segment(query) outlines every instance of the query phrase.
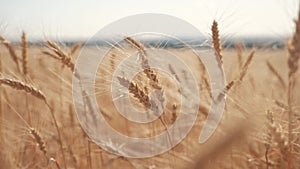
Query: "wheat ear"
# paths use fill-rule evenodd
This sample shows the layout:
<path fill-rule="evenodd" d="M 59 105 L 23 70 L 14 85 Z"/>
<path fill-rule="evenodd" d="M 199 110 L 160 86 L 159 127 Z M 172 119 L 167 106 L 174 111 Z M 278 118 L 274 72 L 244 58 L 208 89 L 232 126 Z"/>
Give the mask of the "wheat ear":
<path fill-rule="evenodd" d="M 242 70 L 238 79 L 240 81 L 242 81 L 246 74 L 250 64 L 251 64 L 252 61 L 255 53 L 255 49 L 253 49 L 249 55 L 246 61 L 242 67 Z"/>
<path fill-rule="evenodd" d="M 141 65 L 142 68 L 144 73 L 150 81 L 150 85 L 154 88 L 159 90 L 163 89 L 162 88 L 158 81 L 158 77 L 156 73 L 152 70 L 149 64 L 148 58 L 147 57 L 145 48 L 143 44 L 134 39 L 130 37 L 126 37 L 124 40 L 138 50 L 142 60 Z"/>
<path fill-rule="evenodd" d="M 40 133 L 34 128 L 30 127 L 29 130 L 29 132 L 33 137 L 39 147 L 39 148 L 43 153 L 45 155 L 47 154 L 46 145 Z"/>
<path fill-rule="evenodd" d="M 242 62 L 244 61 L 242 61 L 243 55 L 243 48 L 241 43 L 238 43 L 234 46 L 236 46 L 237 54 L 238 58 L 239 68 L 241 68 L 243 64 Z"/>
<path fill-rule="evenodd" d="M 150 66 L 147 58 L 145 46 L 143 44 L 136 40 L 130 37 L 127 37 L 123 40 L 126 42 L 131 45 L 136 49 L 138 50 L 139 54 L 140 57 L 141 55 L 142 63 L 141 61 L 141 66 L 144 70 L 146 69 L 150 69 Z"/>
<path fill-rule="evenodd" d="M 19 62 L 18 61 L 18 57 L 13 47 L 9 41 L 4 38 L 5 37 L 0 36 L 0 41 L 2 42 L 9 52 L 10 55 L 12 59 L 16 65 L 17 66 L 17 70 L 20 72 Z"/>
<path fill-rule="evenodd" d="M 268 61 L 267 60 L 267 64 L 266 62 L 268 68 L 272 74 L 276 77 L 283 88 L 287 88 L 286 87 L 285 83 L 283 79 L 279 73 L 272 64 Z"/>
<path fill-rule="evenodd" d="M 228 93 L 232 88 L 238 84 L 240 84 L 243 80 L 252 61 L 255 53 L 255 49 L 253 49 L 249 55 L 245 63 L 243 64 L 242 69 L 239 75 L 236 79 L 229 82 L 226 86 L 224 90 L 225 93 Z"/>
<path fill-rule="evenodd" d="M 22 62 L 23 74 L 26 76 L 28 73 L 28 67 L 27 63 L 28 65 L 27 61 L 28 63 L 27 52 L 27 45 L 26 36 L 25 32 L 22 32 L 21 42 L 22 54 Z"/>
<path fill-rule="evenodd" d="M 143 44 L 137 41 L 130 37 L 126 37 L 124 40 L 128 43 L 130 44 L 139 51 L 141 51 L 145 52 L 145 48 Z"/>
<path fill-rule="evenodd" d="M 222 61 L 223 57 L 221 51 L 221 46 L 220 39 L 219 35 L 218 22 L 214 20 L 211 28 L 212 34 L 212 40 L 213 46 L 215 50 L 215 54 L 219 57 L 221 64 L 223 63 L 223 59 Z"/>
<path fill-rule="evenodd" d="M 47 160 L 48 159 L 47 155 L 46 144 L 42 136 L 35 128 L 31 127 L 31 125 L 17 112 L 15 108 L 13 108 L 8 102 L 7 104 L 20 119 L 22 121 L 23 121 L 26 126 L 27 129 L 28 127 L 28 132 L 32 137 L 38 146 L 41 152 L 43 152 L 43 153 Z"/>
<path fill-rule="evenodd" d="M 54 42 L 48 40 L 46 43 L 47 43 L 47 47 L 55 54 L 53 54 L 47 51 L 42 51 L 42 53 L 52 57 L 53 58 L 54 58 L 61 61 L 63 65 L 67 66 L 73 73 L 74 71 L 75 66 L 74 64 L 71 57 L 65 52 Z"/>
<path fill-rule="evenodd" d="M 0 77 L 0 84 L 2 84 L 8 86 L 17 90 L 22 90 L 42 100 L 46 101 L 46 96 L 39 90 L 32 86 L 21 81 L 20 81 L 13 79 L 6 78 Z"/>
<path fill-rule="evenodd" d="M 150 105 L 150 100 L 148 96 L 147 91 L 142 90 L 142 88 L 141 88 L 135 83 L 123 77 L 117 77 L 119 81 L 120 85 L 125 86 L 123 87 L 128 87 L 129 92 L 138 100 L 139 100 L 139 102 L 147 108 L 150 108 L 151 104 Z"/>
<path fill-rule="evenodd" d="M 82 44 L 80 43 L 76 43 L 74 46 L 73 45 L 69 54 L 70 58 L 72 55 L 73 57 L 75 53 L 81 48 Z"/>

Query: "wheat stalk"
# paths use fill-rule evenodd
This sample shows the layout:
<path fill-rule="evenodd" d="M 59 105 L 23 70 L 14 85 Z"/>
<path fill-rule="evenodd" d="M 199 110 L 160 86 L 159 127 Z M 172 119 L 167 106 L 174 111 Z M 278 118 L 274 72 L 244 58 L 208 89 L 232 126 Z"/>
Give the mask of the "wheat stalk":
<path fill-rule="evenodd" d="M 163 104 L 164 99 L 163 95 L 163 91 L 161 85 L 159 84 L 159 80 L 157 75 L 150 67 L 146 52 L 146 49 L 144 45 L 130 37 L 127 37 L 123 40 L 138 50 L 139 53 L 138 53 L 141 58 L 141 66 L 145 75 L 150 82 L 150 86 L 153 88 L 159 90 L 155 93 L 156 97 L 161 104 Z M 121 86 L 127 87 L 130 93 L 143 105 L 147 108 L 149 108 L 155 113 L 157 113 L 157 108 L 159 105 L 153 100 L 148 96 L 148 88 L 146 87 L 142 88 L 140 87 L 135 83 L 127 79 L 122 77 L 118 77 L 119 82 Z M 166 124 L 161 116 L 159 116 L 159 118 L 161 122 L 167 131 L 168 135 L 169 140 L 170 138 L 170 134 L 167 129 L 167 125 Z"/>
<path fill-rule="evenodd" d="M 25 32 L 22 32 L 21 42 L 22 54 L 22 62 L 23 74 L 26 76 L 28 73 L 28 68 L 27 61 L 28 63 L 27 52 L 27 47 L 26 36 Z"/>
<path fill-rule="evenodd" d="M 246 61 L 242 67 L 242 70 L 238 79 L 239 81 L 243 81 L 243 79 L 245 76 L 249 67 L 249 66 L 251 63 L 255 53 L 255 49 L 253 49 L 249 55 Z"/>
<path fill-rule="evenodd" d="M 55 125 L 55 127 L 57 131 L 61 150 L 63 158 L 64 158 L 64 163 L 65 161 L 66 163 L 63 149 L 62 138 L 58 125 L 54 112 L 50 105 L 48 103 L 46 99 L 46 96 L 41 91 L 30 85 L 18 80 L 6 78 L 1 77 L 0 80 L 0 84 L 2 84 L 10 87 L 14 89 L 24 91 L 39 99 L 43 100 L 47 107 L 50 111 L 51 116 Z M 66 165 L 65 162 L 64 164 Z M 66 169 L 66 166 L 65 167 Z"/>
<path fill-rule="evenodd" d="M 52 53 L 51 53 L 48 51 L 42 51 L 42 55 L 43 54 L 47 55 L 55 59 L 60 60 L 61 58 Z"/>
<path fill-rule="evenodd" d="M 223 57 L 221 51 L 222 51 L 220 39 L 219 32 L 218 23 L 215 19 L 211 27 L 212 37 L 212 45 L 215 51 L 215 55 L 219 58 L 218 65 L 219 68 L 222 69 L 223 59 Z M 226 95 L 224 95 L 227 91 L 226 87 L 224 90 L 224 93 L 220 93 L 217 98 L 217 100 L 218 100 L 224 97 Z M 210 88 L 209 85 L 209 81 L 208 83 L 207 76 L 206 78 L 203 74 L 204 83 L 205 82 L 207 87 Z M 210 96 L 212 99 L 212 94 L 210 91 Z M 215 99 L 214 101 L 216 101 Z M 205 68 L 204 69 L 205 71 Z"/>
<path fill-rule="evenodd" d="M 32 86 L 21 81 L 20 81 L 13 79 L 6 78 L 0 77 L 0 84 L 2 84 L 8 86 L 17 90 L 22 90 L 44 101 L 46 101 L 46 96 L 39 90 Z"/>
<path fill-rule="evenodd" d="M 275 77 L 276 77 L 283 88 L 287 88 L 286 87 L 285 83 L 283 79 L 279 73 L 268 60 L 266 63 L 268 67 L 268 68 L 270 71 L 271 72 L 272 72 Z"/>
<path fill-rule="evenodd" d="M 137 41 L 130 37 L 126 37 L 124 40 L 128 43 L 130 44 L 139 51 L 145 52 L 145 48 L 143 44 Z"/>
<path fill-rule="evenodd" d="M 242 61 L 243 55 L 243 48 L 241 43 L 238 43 L 235 45 L 236 47 L 238 59 L 239 68 L 241 68 L 243 64 L 242 62 L 244 61 Z"/>
<path fill-rule="evenodd" d="M 255 53 L 255 52 L 254 48 L 251 53 L 249 55 L 245 63 L 243 64 L 242 69 L 242 70 L 239 75 L 236 79 L 229 82 L 226 86 L 224 90 L 224 93 L 228 93 L 228 92 L 233 89 L 232 88 L 238 84 L 240 84 L 243 80 L 251 63 Z"/>
<path fill-rule="evenodd" d="M 26 77 L 28 73 L 28 66 L 27 49 L 27 45 L 26 36 L 25 32 L 22 32 L 21 41 L 22 63 L 22 69 L 25 81 L 27 80 Z M 25 103 L 26 101 L 26 106 L 28 114 L 28 120 L 30 124 L 31 122 L 31 112 L 29 110 L 28 102 L 28 98 L 26 94 L 25 98 L 26 96 Z"/>
<path fill-rule="evenodd" d="M 288 114 L 288 119 L 289 123 L 288 130 L 288 138 L 289 150 L 290 152 L 289 157 L 288 168 L 292 168 L 292 159 L 291 152 L 293 151 L 293 147 L 292 143 L 293 137 L 292 132 L 294 127 L 293 123 L 294 123 L 293 111 L 292 107 L 293 95 L 294 86 L 296 81 L 296 79 L 295 75 L 298 70 L 299 59 L 300 55 L 300 46 L 299 48 L 300 42 L 300 10 L 299 10 L 297 19 L 295 22 L 295 32 L 288 46 L 289 56 L 287 61 L 289 70 L 288 77 L 288 104 L 288 109 L 289 107 Z"/>
<path fill-rule="evenodd" d="M 69 54 L 70 58 L 72 55 L 73 57 L 75 53 L 81 48 L 82 44 L 80 43 L 76 43 L 71 49 L 70 53 Z"/>
<path fill-rule="evenodd" d="M 17 70 L 20 72 L 19 64 L 18 59 L 18 57 L 13 47 L 9 41 L 4 38 L 5 37 L 0 36 L 0 41 L 2 42 L 9 52 L 10 55 L 12 59 L 16 65 L 17 66 Z"/>
<path fill-rule="evenodd" d="M 74 64 L 71 57 L 65 52 L 54 42 L 48 40 L 47 42 L 46 40 L 47 46 L 51 51 L 55 53 L 56 54 L 53 54 L 47 51 L 42 51 L 42 53 L 52 57 L 53 58 L 54 58 L 61 61 L 63 65 L 67 66 L 73 73 L 74 71 L 75 66 Z M 75 52 L 77 49 L 74 51 Z"/>
<path fill-rule="evenodd" d="M 157 75 L 151 68 L 146 54 L 146 50 L 143 44 L 137 41 L 130 37 L 126 37 L 124 40 L 128 43 L 130 44 L 138 50 L 142 60 L 141 65 L 142 68 L 144 73 L 150 82 L 150 86 L 155 89 L 157 89 L 157 92 L 155 92 L 156 97 L 160 103 L 163 108 L 163 103 L 165 99 L 163 95 L 164 92 L 162 87 L 159 82 L 159 79 Z M 150 107 L 150 109 L 152 109 L 154 113 L 158 113 L 157 107 L 159 106 L 153 99 L 149 99 L 149 97 L 147 91 L 148 90 L 145 86 L 144 91 L 147 93 L 145 93 L 134 83 L 133 83 L 126 81 L 128 87 L 128 82 L 129 84 L 129 91 L 132 90 L 133 95 L 137 98 L 138 98 L 141 103 L 147 108 Z M 159 119 L 163 125 L 167 132 L 168 136 L 168 140 L 171 146 L 170 134 L 167 127 L 166 123 L 162 117 L 163 116 L 159 116 Z M 121 84 L 125 80 L 121 78 L 119 80 Z M 132 89 L 130 89 L 131 86 Z"/>
<path fill-rule="evenodd" d="M 283 161 L 289 163 L 289 147 L 287 139 L 281 126 L 281 125 L 276 123 L 274 119 L 273 112 L 269 110 L 267 112 L 267 118 L 269 121 L 267 132 L 266 143 L 265 142 L 266 150 L 265 154 L 267 169 L 269 166 L 268 151 L 272 149 L 276 148 L 280 151 L 278 151 L 281 155 L 280 160 L 276 160 L 278 164 L 282 163 L 281 159 L 285 160 Z M 283 168 L 282 165 L 281 168 Z M 286 167 L 287 166 L 283 167 L 286 168 Z M 281 164 L 284 165 L 286 164 Z"/>
<path fill-rule="evenodd" d="M 288 110 L 289 109 L 287 105 L 284 103 L 278 100 L 274 100 L 274 103 L 279 107 L 285 110 Z"/>
<path fill-rule="evenodd" d="M 42 136 L 38 130 L 30 125 L 16 110 L 16 109 L 12 107 L 8 102 L 7 104 L 13 111 L 24 123 L 25 124 L 29 134 L 30 134 L 35 142 L 39 148 L 40 151 L 42 152 L 46 159 L 48 159 L 47 154 L 46 144 Z"/>
<path fill-rule="evenodd" d="M 265 152 L 266 168 L 269 169 L 269 156 L 268 158 L 269 151 L 271 147 L 272 137 L 272 133 L 270 129 L 270 128 L 274 123 L 274 121 L 273 112 L 269 111 L 267 111 L 267 119 L 268 119 L 270 124 L 268 129 L 267 132 L 267 140 L 265 144 L 266 151 Z"/>
<path fill-rule="evenodd" d="M 139 56 L 140 56 L 142 60 L 141 65 L 142 69 L 150 69 L 150 66 L 147 58 L 146 51 L 146 50 L 143 44 L 134 39 L 130 37 L 126 37 L 124 40 L 131 45 L 138 50 L 139 54 Z M 147 73 L 146 71 L 145 73 Z"/>
<path fill-rule="evenodd" d="M 234 80 L 230 81 L 225 87 L 222 92 L 219 93 L 216 98 L 213 98 L 213 102 L 217 103 L 221 103 L 220 102 L 224 97 L 225 99 L 226 94 L 228 94 L 231 89 L 232 91 L 232 88 L 236 86 L 242 82 L 244 77 L 245 77 L 246 74 L 249 66 L 254 56 L 255 50 L 252 50 L 252 51 L 248 57 L 246 62 L 244 64 L 242 68 L 242 71 L 241 71 L 239 76 Z M 245 112 L 247 111 L 242 111 Z"/>
<path fill-rule="evenodd" d="M 140 53 L 140 55 L 142 59 L 141 66 L 143 69 L 143 71 L 147 77 L 150 81 L 150 85 L 154 88 L 159 90 L 163 89 L 162 88 L 158 81 L 158 77 L 156 73 L 152 70 L 149 64 L 148 58 L 147 57 L 145 48 L 143 44 L 137 41 L 132 38 L 128 37 L 127 36 L 124 40 L 128 43 L 130 44 L 137 49 Z"/>

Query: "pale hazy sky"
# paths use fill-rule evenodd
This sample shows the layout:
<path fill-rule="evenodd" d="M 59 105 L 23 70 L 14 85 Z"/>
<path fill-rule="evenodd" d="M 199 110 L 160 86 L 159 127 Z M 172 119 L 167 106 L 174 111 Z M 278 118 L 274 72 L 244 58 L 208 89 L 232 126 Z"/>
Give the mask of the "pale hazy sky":
<path fill-rule="evenodd" d="M 195 26 L 201 31 L 208 34 L 210 26 L 214 18 L 219 21 L 221 32 L 224 36 L 233 37 L 254 35 L 252 36 L 273 36 L 278 38 L 288 36 L 292 31 L 293 26 L 292 21 L 296 16 L 298 8 L 298 0 L 168 0 L 77 0 L 53 0 L 49 1 L 43 0 L 0 0 L 0 34 L 12 39 L 20 36 L 23 29 L 31 39 L 41 39 L 45 37 L 60 40 L 67 38 L 89 38 L 104 26 L 116 20 L 126 16 L 142 13 L 160 13 L 172 15 L 185 20 Z"/>

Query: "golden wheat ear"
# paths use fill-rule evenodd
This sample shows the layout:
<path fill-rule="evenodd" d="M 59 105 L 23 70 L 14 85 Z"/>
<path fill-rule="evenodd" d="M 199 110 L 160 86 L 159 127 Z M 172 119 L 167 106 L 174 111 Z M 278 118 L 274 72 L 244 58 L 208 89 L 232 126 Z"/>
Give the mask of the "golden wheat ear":
<path fill-rule="evenodd" d="M 244 46 L 240 43 L 236 43 L 235 46 L 237 52 L 238 62 L 239 69 L 241 69 L 243 64 L 242 61 L 243 63 L 243 58 L 242 60 L 243 56 Z"/>
<path fill-rule="evenodd" d="M 38 131 L 38 130 L 34 128 L 19 114 L 16 109 L 9 104 L 7 100 L 6 101 L 7 105 L 9 106 L 11 110 L 13 110 L 14 113 L 19 117 L 21 121 L 23 121 L 26 126 L 26 128 L 28 131 L 28 132 L 32 137 L 34 141 L 37 145 L 42 153 L 43 153 L 46 158 L 47 159 L 48 159 L 47 155 L 46 144 L 42 136 Z"/>
<path fill-rule="evenodd" d="M 125 86 L 123 87 L 128 87 L 129 92 L 140 102 L 140 104 L 144 105 L 147 109 L 148 108 L 151 106 L 149 97 L 146 91 L 145 91 L 135 83 L 123 77 L 118 77 L 118 78 L 120 85 Z"/>
<path fill-rule="evenodd" d="M 281 76 L 280 74 L 276 69 L 270 62 L 271 61 L 267 61 L 266 63 L 268 68 L 273 75 L 277 78 L 280 84 L 283 88 L 287 88 L 286 87 L 284 80 Z"/>
<path fill-rule="evenodd" d="M 56 43 L 49 40 L 47 42 L 46 40 L 46 45 L 51 52 L 47 51 L 42 51 L 42 53 L 60 61 L 61 61 L 61 63 L 67 67 L 73 72 L 74 72 L 75 66 L 71 56 L 61 49 Z M 78 50 L 80 46 L 76 47 L 76 45 L 72 50 L 71 52 L 74 51 L 74 53 Z"/>
<path fill-rule="evenodd" d="M 30 127 L 29 129 L 29 133 L 32 135 L 38 146 L 41 152 L 43 152 L 44 155 L 47 155 L 47 151 L 45 142 L 43 138 L 39 132 L 34 128 Z"/>
<path fill-rule="evenodd" d="M 128 43 L 138 50 L 141 51 L 145 52 L 145 48 L 143 44 L 137 41 L 130 37 L 127 37 L 123 40 Z"/>
<path fill-rule="evenodd" d="M 251 64 L 255 54 L 255 49 L 253 49 L 247 58 L 247 59 L 244 64 L 243 63 L 242 69 L 238 77 L 235 79 L 229 82 L 226 86 L 224 90 L 225 90 L 225 93 L 227 93 L 234 87 L 242 82 L 248 71 L 250 64 Z"/>
<path fill-rule="evenodd" d="M 221 51 L 222 51 L 221 46 L 220 38 L 219 33 L 218 22 L 214 20 L 211 28 L 212 34 L 212 41 L 213 47 L 217 56 L 218 56 L 222 65 L 223 62 L 223 57 Z"/>
<path fill-rule="evenodd" d="M 244 78 L 247 72 L 252 61 L 256 51 L 254 48 L 249 55 L 246 61 L 242 67 L 242 72 L 241 70 L 240 75 L 238 79 L 239 81 L 243 81 Z"/>
<path fill-rule="evenodd" d="M 46 97 L 41 91 L 34 87 L 21 81 L 13 79 L 6 78 L 4 77 L 0 77 L 0 84 L 2 84 L 10 87 L 17 90 L 21 90 L 26 92 L 27 93 L 31 94 L 31 95 L 44 101 L 46 101 Z"/>
<path fill-rule="evenodd" d="M 77 53 L 80 49 L 82 47 L 82 43 L 77 43 L 73 46 L 72 47 L 70 53 L 69 51 L 69 56 L 72 57 L 76 54 L 74 53 Z"/>
<path fill-rule="evenodd" d="M 21 40 L 22 56 L 22 62 L 23 74 L 26 76 L 28 73 L 28 67 L 27 63 L 28 65 L 27 61 L 28 63 L 27 52 L 27 46 L 28 48 L 27 43 L 26 36 L 25 32 L 22 32 Z"/>
<path fill-rule="evenodd" d="M 4 45 L 8 51 L 12 59 L 16 65 L 16 66 L 19 73 L 22 72 L 20 70 L 19 63 L 18 59 L 19 60 L 15 50 L 14 48 L 9 41 L 4 38 L 5 37 L 0 36 L 0 41 L 3 45 L 4 43 Z"/>

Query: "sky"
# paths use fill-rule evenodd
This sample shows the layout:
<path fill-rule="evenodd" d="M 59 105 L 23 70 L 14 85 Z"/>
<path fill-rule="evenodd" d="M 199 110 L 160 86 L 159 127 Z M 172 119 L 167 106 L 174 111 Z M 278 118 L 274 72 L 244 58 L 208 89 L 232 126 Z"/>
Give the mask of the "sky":
<path fill-rule="evenodd" d="M 221 35 L 225 37 L 240 37 L 245 36 L 249 37 L 266 36 L 270 36 L 278 38 L 283 38 L 289 36 L 292 32 L 293 28 L 293 24 L 292 20 L 296 18 L 298 7 L 298 0 L 104 0 L 53 0 L 49 1 L 43 0 L 0 0 L 0 35 L 7 37 L 9 39 L 18 39 L 22 31 L 26 32 L 29 39 L 42 39 L 46 38 L 58 40 L 73 39 L 87 39 L 92 36 L 98 31 L 106 25 L 124 17 L 136 14 L 145 13 L 159 13 L 171 15 L 183 19 L 196 27 L 205 34 L 210 33 L 210 25 L 214 19 L 219 22 Z"/>

